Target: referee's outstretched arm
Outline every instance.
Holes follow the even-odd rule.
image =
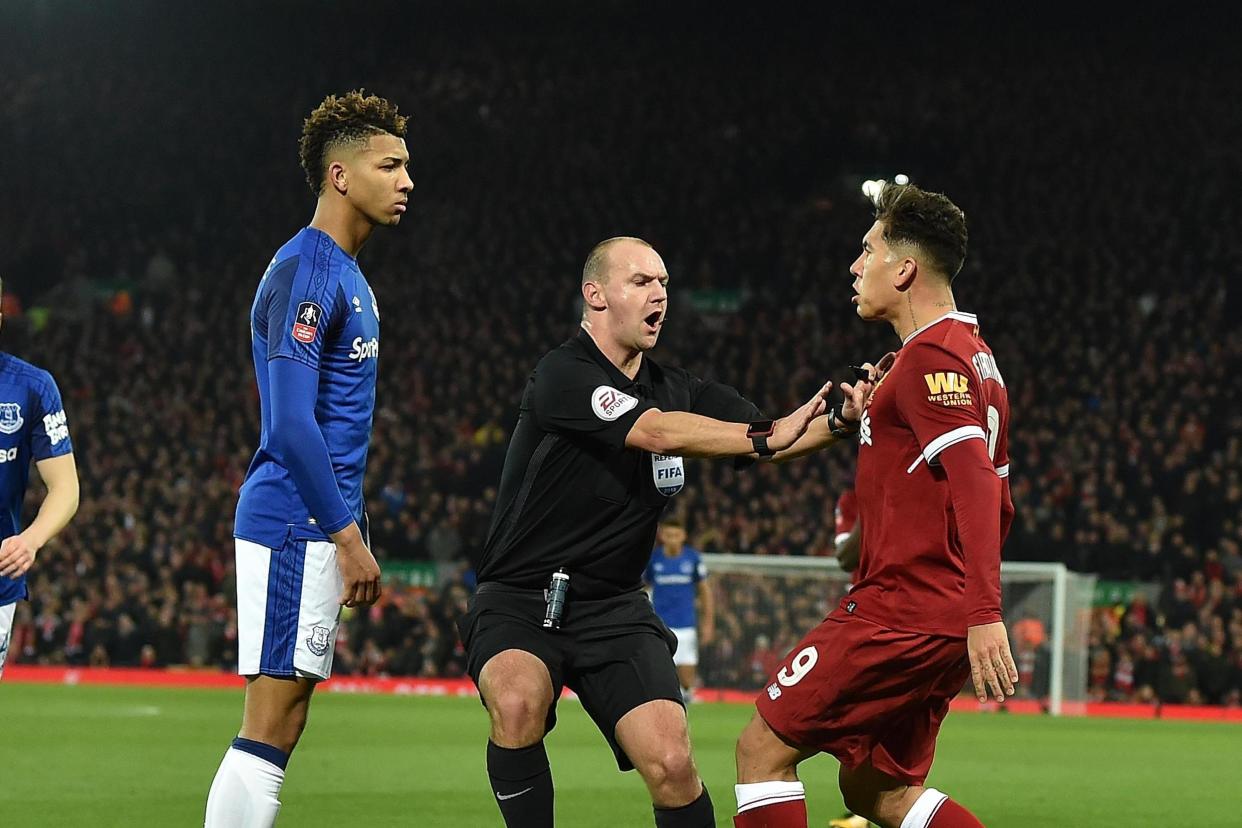
[[[771,422],[765,434],[755,434],[756,424],[725,422],[689,412],[648,410],[636,420],[625,440],[626,447],[643,449],[655,454],[705,458],[746,456],[782,462],[804,456],[827,447],[855,429],[867,396],[872,388],[871,383],[843,384],[847,400],[838,412],[825,413],[832,382],[827,382],[806,403],[785,417]],[[757,440],[756,436],[764,438],[766,445]]]

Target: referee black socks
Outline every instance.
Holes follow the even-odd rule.
[[[507,828],[553,828],[553,787],[549,764],[543,741],[527,747],[512,749],[500,747],[489,740],[487,747],[487,769],[492,788]],[[691,823],[667,823],[671,825],[688,825]]]
[[[707,788],[703,785],[702,793],[696,800],[684,806],[673,808],[662,808],[656,807],[654,811],[656,828],[713,828],[715,823],[713,806]]]

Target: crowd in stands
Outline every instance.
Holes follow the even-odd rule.
[[[669,321],[654,357],[731,384],[774,417],[795,407],[825,379],[848,380],[847,366],[897,347],[891,329],[856,319],[847,269],[872,218],[858,188],[863,178],[900,172],[957,200],[970,221],[971,255],[954,288],[960,308],[977,313],[1009,386],[1015,523],[1006,558],[1059,561],[1107,579],[1160,583],[1162,599],[1098,614],[1092,629],[1091,688],[1097,697],[1239,704],[1242,660],[1242,328],[1231,320],[1242,299],[1239,179],[1242,109],[1218,105],[1242,94],[1238,53],[1208,37],[1191,56],[1155,48],[1142,62],[1124,61],[1119,43],[1083,45],[1087,31],[1030,39],[1016,27],[987,32],[994,50],[957,50],[931,37],[905,41],[903,61],[878,66],[868,40],[781,23],[760,39],[739,24],[670,18],[631,42],[614,39],[620,3],[592,22],[549,16],[512,30],[483,13],[370,33],[346,52],[318,48],[333,36],[332,21],[301,14],[248,24],[85,10],[74,22],[54,19],[35,3],[0,59],[0,154],[23,160],[9,172],[16,199],[0,200],[7,315],[0,347],[53,371],[66,401],[82,482],[82,507],[70,528],[41,554],[16,617],[12,657],[19,662],[230,667],[235,662],[232,509],[259,430],[246,317],[257,281],[275,249],[309,220],[313,201],[295,161],[300,121],[327,92],[366,86],[413,115],[408,139],[416,190],[400,228],[377,232],[359,257],[379,300],[382,323],[379,390],[366,492],[378,560],[436,563],[435,588],[393,589],[377,607],[350,612],[337,647],[338,674],[460,675],[464,665],[453,622],[469,597],[469,557],[483,545],[518,397],[536,359],[575,332],[578,272],[591,245],[614,234],[641,235],[663,253],[672,277]],[[702,551],[779,555],[832,555],[832,506],[853,477],[853,450],[843,447],[799,463],[737,471],[729,463],[690,462],[688,486],[672,505]],[[826,606],[823,595],[787,595],[776,581],[735,601],[719,621],[712,681],[751,686]]]

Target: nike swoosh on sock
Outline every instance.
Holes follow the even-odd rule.
[[[497,799],[503,801],[515,798],[533,790],[533,786],[513,794],[505,795],[496,792]]]

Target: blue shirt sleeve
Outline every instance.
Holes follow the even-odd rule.
[[[272,405],[271,441],[283,460],[303,501],[324,532],[331,534],[346,527],[355,520],[340,491],[327,445],[314,414],[318,392],[319,371],[295,359],[279,358],[269,360],[268,366]]]
[[[36,415],[31,434],[32,458],[37,461],[65,455],[73,451],[65,412],[59,389],[50,374],[46,374],[41,387],[35,390]]]
[[[696,550],[688,550],[692,557],[694,566],[693,573],[693,582],[697,584],[707,578],[707,568],[701,557],[700,553]]]
[[[330,257],[316,255],[304,256],[279,264],[267,278],[264,313],[269,361],[281,357],[295,360],[318,370],[325,343],[341,324],[342,304],[339,300],[339,292]]]

